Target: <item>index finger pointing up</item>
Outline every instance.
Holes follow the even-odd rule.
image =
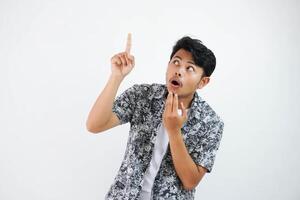
[[[130,54],[131,46],[131,33],[128,33],[126,46],[126,50],[125,51],[129,54]]]

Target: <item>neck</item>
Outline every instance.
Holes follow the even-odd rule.
[[[181,108],[180,102],[183,102],[184,107],[187,109],[189,109],[191,106],[193,100],[194,94],[186,96],[179,96],[178,99],[179,107]]]

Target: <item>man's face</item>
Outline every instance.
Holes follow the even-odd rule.
[[[184,98],[193,96],[195,91],[205,86],[209,81],[209,77],[205,77],[201,78],[204,72],[203,69],[196,65],[194,61],[191,53],[183,49],[179,49],[174,55],[172,59],[169,61],[168,66],[166,73],[166,85],[169,92],[171,91],[178,94],[178,97]]]

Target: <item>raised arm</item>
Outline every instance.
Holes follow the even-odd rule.
[[[94,133],[98,133],[104,131],[108,129],[116,126],[120,124],[119,120],[116,115],[116,114],[112,112],[112,108],[114,100],[116,96],[117,91],[121,83],[127,74],[129,74],[135,64],[134,60],[134,56],[130,55],[131,43],[131,35],[129,32],[127,39],[126,48],[124,52],[119,53],[115,55],[111,59],[111,73],[109,79],[104,88],[98,97],[92,108],[89,113],[88,118],[86,122],[86,127],[88,131]]]

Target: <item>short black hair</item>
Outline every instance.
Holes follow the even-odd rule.
[[[211,76],[215,68],[216,64],[216,59],[214,53],[204,45],[201,43],[203,42],[197,39],[194,39],[188,36],[185,36],[178,40],[174,46],[171,54],[170,59],[171,60],[174,55],[178,50],[183,49],[191,53],[194,61],[196,65],[204,69],[204,75],[201,77],[206,76]]]

